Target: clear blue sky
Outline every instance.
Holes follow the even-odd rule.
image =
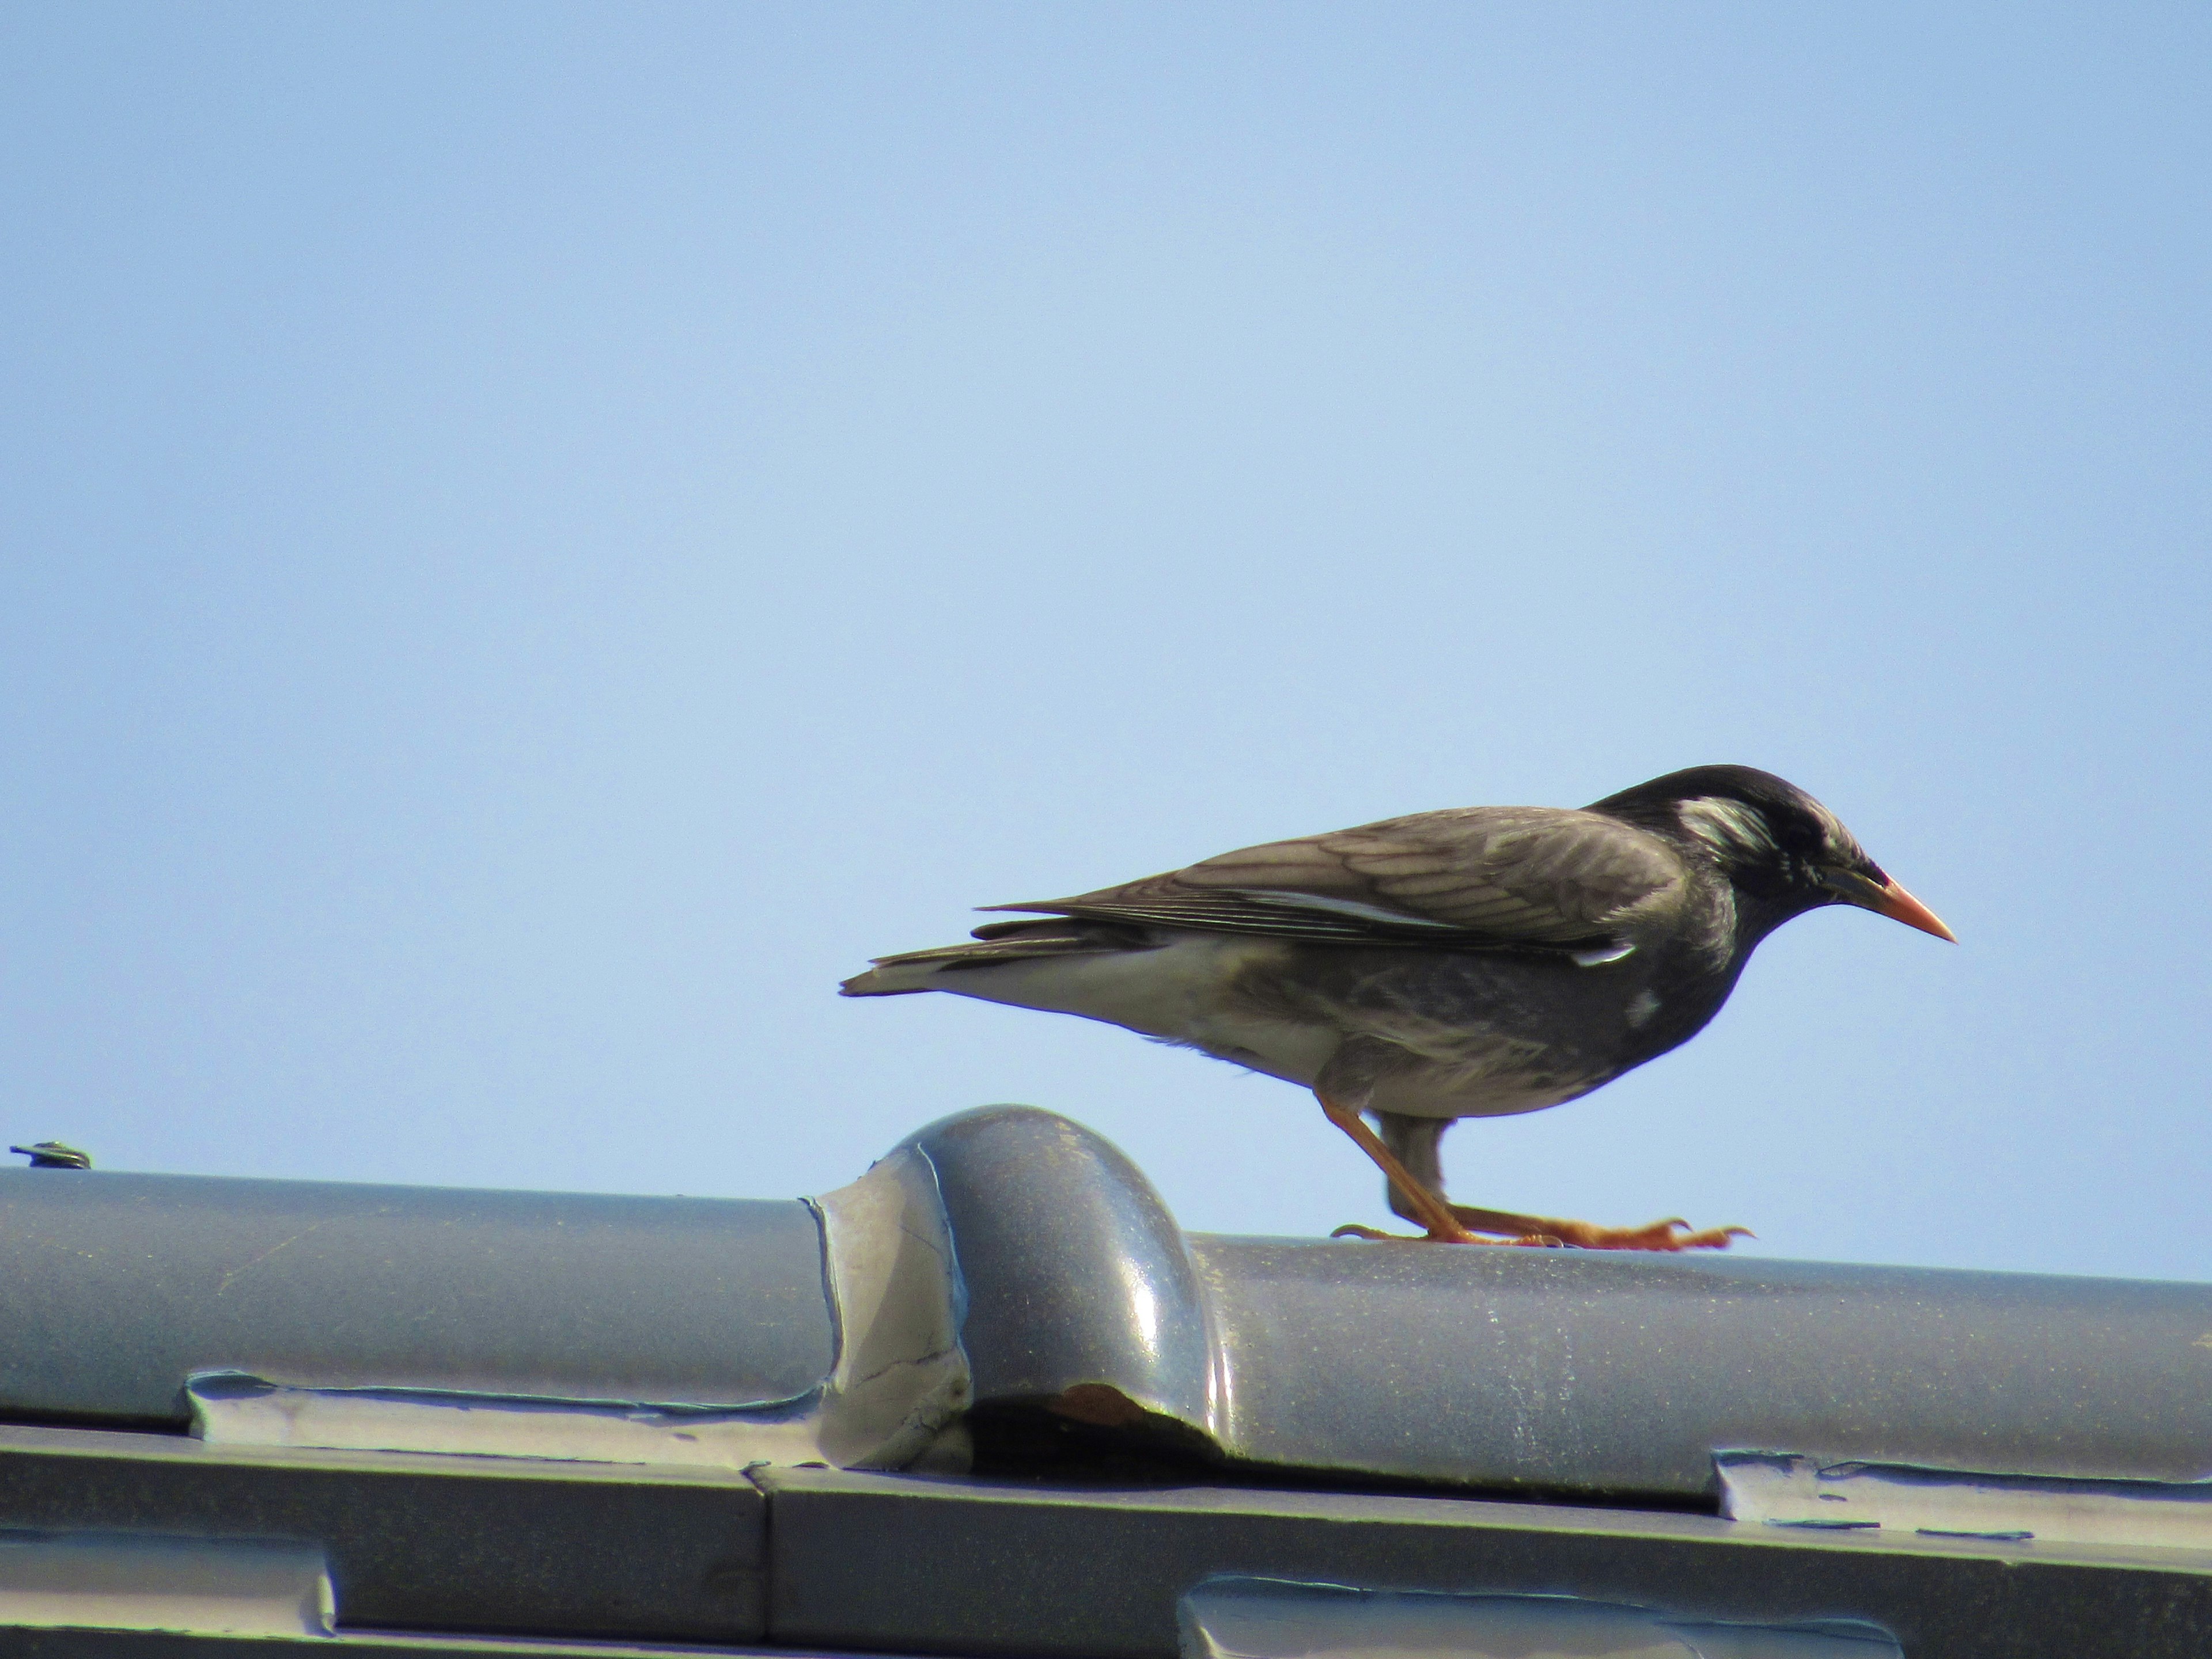
[[[1692,1044],[1580,1103],[1454,1132],[1446,1160],[1463,1200],[1619,1222],[1745,1223],[1780,1255],[2212,1278],[2208,1092],[2212,323],[2212,12],[2183,6],[12,5],[0,15],[0,1132],[85,1144],[110,1168],[769,1196],[828,1189],[937,1115],[997,1099],[1069,1111],[1123,1146],[1194,1228],[1309,1234],[1382,1214],[1380,1182],[1299,1091],[1103,1027],[937,997],[842,1002],[833,987],[871,955],[959,938],[972,905],[1076,891],[1260,841],[1449,804],[1583,802],[1679,765],[1749,762],[1810,787],[1961,935],[1955,949],[1857,912],[1817,914],[1766,944],[1721,1019]]]

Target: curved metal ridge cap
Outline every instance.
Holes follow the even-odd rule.
[[[976,1109],[935,1121],[902,1143],[934,1170],[968,1304],[960,1328],[978,1402],[1053,1400],[1088,1385],[1112,1390],[1136,1407],[1212,1435],[1218,1420],[1214,1342],[1205,1296],[1182,1231],[1148,1180],[1119,1149],[1079,1123],[1035,1107],[1001,1105]]]
[[[833,1361],[832,1328],[822,1292],[820,1229],[800,1202],[489,1191],[91,1171],[68,1175],[0,1169],[0,1410],[179,1422],[188,1408],[182,1387],[195,1372],[232,1370],[306,1388],[392,1388],[716,1407],[793,1398],[818,1386]]]
[[[1484,1486],[1711,1497],[1717,1449],[1747,1446],[1799,1448],[1831,1458],[2052,1475],[2192,1480],[2212,1468],[2210,1285],[1739,1258],[1690,1260],[1572,1251],[1461,1250],[1199,1236],[1191,1238],[1239,1405],[1222,1449],[1238,1459]]]

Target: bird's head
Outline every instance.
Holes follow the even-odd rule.
[[[1700,767],[1671,774],[1593,804],[1589,810],[1614,817],[1658,835],[1724,876],[1741,896],[1749,900],[1761,933],[1793,915],[1826,904],[1854,904],[1955,943],[1955,937],[1945,924],[1875,864],[1838,817],[1806,792],[1771,774],[1740,765]]]

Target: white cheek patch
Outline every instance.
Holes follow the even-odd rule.
[[[1723,859],[1750,859],[1777,851],[1777,842],[1766,818],[1754,808],[1727,798],[1710,797],[1685,800],[1677,805],[1678,818],[1685,830]]]

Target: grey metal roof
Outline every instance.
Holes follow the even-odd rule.
[[[1245,1653],[1279,1626],[1409,1656],[1537,1629],[1707,1656],[2212,1651],[2211,1287],[1711,1257],[1672,1258],[1185,1235],[1135,1166],[1080,1125],[1027,1108],[988,1108],[931,1125],[851,1185],[805,1203],[636,1199],[146,1176],[61,1168],[0,1171],[0,1648],[46,1606],[112,1607],[81,1586],[167,1577],[237,1586],[238,1618],[281,1624],[326,1593],[332,1612],[307,1642],[440,1653],[433,1639],[549,1654],[572,1639],[769,1644],[775,1650],[1141,1655]],[[144,1595],[101,1639],[139,1642],[165,1618]],[[282,1630],[198,1627],[179,1655],[216,1641],[289,1642]]]
[[[991,1108],[944,1121],[909,1139],[854,1188],[806,1204],[471,1192],[21,1170],[0,1176],[0,1413],[185,1424],[198,1392],[227,1407],[265,1383],[292,1391],[368,1391],[400,1435],[398,1404],[480,1401],[674,1408],[734,1424],[724,1462],[747,1462],[744,1433],[816,1408],[836,1367],[840,1313],[853,1347],[933,1302],[908,1346],[957,1348],[967,1376],[940,1376],[934,1432],[965,1406],[1038,1405],[1068,1418],[1186,1433],[1188,1444],[1253,1464],[1486,1488],[1703,1498],[1716,1492],[1715,1452],[1739,1449],[2032,1474],[2191,1481],[2212,1470],[2212,1286],[1808,1263],[1759,1258],[1466,1249],[1185,1235],[1134,1165],[1080,1125],[1028,1108]],[[876,1260],[921,1233],[937,1241],[915,1261]],[[889,1463],[878,1447],[829,1461]]]

